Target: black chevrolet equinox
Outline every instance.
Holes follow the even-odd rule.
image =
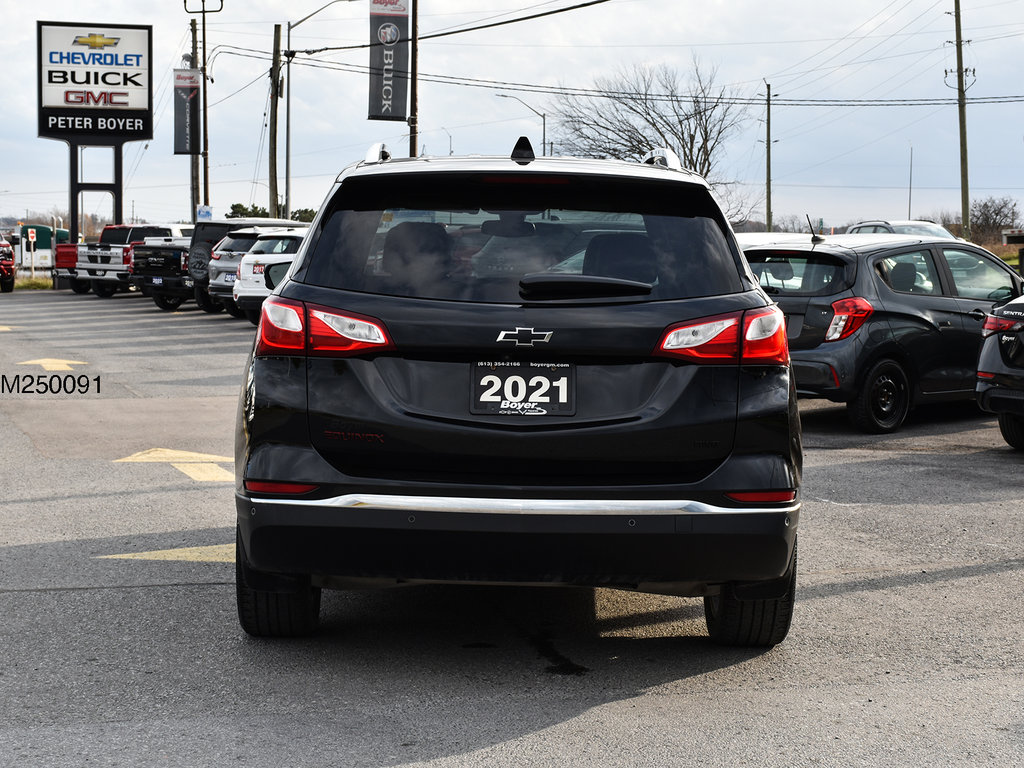
[[[392,158],[382,144],[340,174],[287,276],[267,276],[277,287],[264,304],[240,399],[236,439],[237,595],[241,627],[254,636],[304,635],[317,629],[322,589],[434,583],[555,584],[703,597],[709,636],[727,645],[772,646],[787,636],[794,604],[801,462],[800,428],[783,315],[754,278],[706,182],[684,170],[670,150],[653,150],[641,163],[538,157],[522,138],[509,157]]]

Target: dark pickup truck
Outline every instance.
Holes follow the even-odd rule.
[[[152,297],[157,307],[167,311],[174,311],[186,300],[194,297],[194,282],[188,273],[188,259],[191,238],[153,237],[134,247],[131,278],[132,285],[144,295]]]

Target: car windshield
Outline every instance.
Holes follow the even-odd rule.
[[[831,295],[848,288],[853,277],[852,268],[845,261],[829,254],[818,252],[811,253],[795,251],[747,250],[746,256],[753,272],[762,288],[769,294],[794,295]]]
[[[400,180],[375,178],[349,180],[343,185],[324,218],[302,279],[316,285],[389,295],[473,301],[519,302],[532,290],[531,298],[571,298],[575,296],[626,295],[643,300],[677,299],[742,291],[740,259],[729,243],[724,222],[704,188],[601,177],[445,174],[420,174]]]
[[[896,224],[892,225],[894,232],[899,234],[918,235],[933,237],[949,238],[954,239],[954,235],[940,225],[928,222],[912,222],[914,223]]]
[[[301,244],[301,239],[293,237],[265,237],[258,240],[250,249],[249,253],[268,254],[290,254],[296,252]]]
[[[226,236],[217,247],[217,251],[232,252],[248,252],[257,240],[257,234],[240,234],[237,233]]]

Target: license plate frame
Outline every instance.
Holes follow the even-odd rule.
[[[515,418],[531,418],[547,416],[574,416],[576,412],[576,366],[570,363],[544,363],[525,361],[480,361],[472,363],[470,390],[470,412],[475,415],[505,416]]]

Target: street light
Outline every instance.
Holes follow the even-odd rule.
[[[291,49],[290,35],[292,29],[330,6],[339,2],[351,2],[355,0],[332,0],[296,22],[288,22],[287,27],[286,49],[285,53],[287,57],[286,70],[287,91],[286,96],[286,161],[285,178],[284,217],[289,217],[291,212],[290,205],[291,198],[290,191],[290,181],[291,177],[290,166],[290,110],[291,92],[290,67],[295,51]]]
[[[546,156],[547,152],[546,135],[546,115],[540,112],[539,112],[517,96],[506,94],[496,94],[496,96],[504,98],[510,98],[517,101],[542,119],[542,156]]]

